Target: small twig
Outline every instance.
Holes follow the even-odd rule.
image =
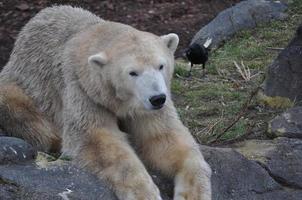
[[[192,119],[192,121],[200,126],[204,126],[204,124],[203,124],[198,121],[194,119]],[[198,133],[199,133],[199,132],[198,131]]]
[[[239,66],[235,60],[234,62],[233,62],[235,66],[237,69],[237,70],[245,81],[246,79],[245,74],[244,74]]]
[[[197,77],[192,77],[192,76],[189,78],[184,77],[176,73],[175,76],[180,79],[188,81],[190,81],[194,80],[200,82],[206,82],[202,79],[196,78]]]
[[[235,80],[234,78],[230,77],[223,77],[226,78],[221,80],[224,81],[228,81],[234,83],[238,85],[241,85],[242,80]]]
[[[248,107],[251,102],[253,98],[257,93],[260,88],[258,87],[253,91],[252,91],[249,97],[245,103],[244,103],[236,117],[221,133],[217,135],[215,139],[209,142],[210,143],[215,143],[217,141],[228,131],[245,115],[246,115]]]
[[[255,124],[253,124],[249,126],[246,130],[244,134],[239,136],[232,139],[227,140],[220,143],[220,145],[225,145],[230,144],[244,140],[246,137],[253,133],[252,129],[254,128]]]
[[[192,79],[200,82],[206,82],[202,79],[196,78],[197,77],[192,77]]]
[[[244,65],[243,61],[241,61],[241,65],[244,71],[244,72],[246,79],[250,80],[250,74],[251,76],[250,72],[250,69]]]
[[[213,133],[214,129],[223,119],[221,118],[214,123],[208,128],[208,133]]]
[[[251,78],[255,77],[261,74],[263,74],[263,72],[259,72],[251,76]]]
[[[237,70],[241,76],[245,81],[250,81],[251,79],[251,73],[249,67],[244,65],[243,61],[241,61],[241,66],[238,65],[236,61],[233,61],[234,64],[237,69]]]
[[[284,48],[274,47],[266,47],[266,49],[273,50],[281,51],[285,49]]]
[[[195,67],[191,69],[195,71],[201,70],[204,68],[198,67],[193,66]]]
[[[210,131],[211,136],[213,134],[214,130],[214,128],[224,119],[221,118],[217,121],[211,126],[210,127],[208,131],[209,133]]]
[[[186,78],[176,73],[175,76],[180,79],[188,81],[192,81],[190,80],[192,79]]]
[[[200,135],[198,134],[203,133],[203,135],[213,135],[214,130],[217,125],[223,120],[223,115],[224,117],[223,109],[221,115],[218,120],[204,128],[196,133],[195,135]]]

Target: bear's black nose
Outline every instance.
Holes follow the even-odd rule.
[[[151,97],[149,100],[153,107],[153,109],[158,109],[162,108],[166,100],[166,95],[164,94],[159,94],[161,95],[156,95]]]

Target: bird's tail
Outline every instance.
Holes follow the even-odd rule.
[[[207,38],[207,39],[203,46],[206,48],[210,48],[209,47],[212,43],[212,38]]]

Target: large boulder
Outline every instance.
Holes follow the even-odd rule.
[[[269,157],[262,160],[273,160],[265,163],[259,159],[246,155],[245,151],[235,150],[228,148],[218,148],[202,146],[201,149],[206,159],[211,166],[213,171],[212,181],[213,195],[213,200],[224,200],[228,199],[239,200],[263,200],[267,199],[284,200],[298,200],[302,199],[302,192],[300,185],[302,179],[301,170],[293,167],[301,166],[301,156],[302,154],[301,143],[290,140],[281,143],[275,142],[268,144],[274,147],[263,149],[271,149]],[[93,175],[72,165],[70,161],[57,160],[47,159],[39,154],[38,158],[33,162],[27,161],[23,163],[18,163],[0,164],[0,199],[7,200],[17,199],[34,200],[43,199],[47,200],[54,199],[92,200],[96,199],[117,200],[112,191],[107,187],[105,183],[99,180]],[[152,171],[151,175],[161,191],[164,200],[172,200],[173,196],[173,185],[172,181]],[[251,152],[248,154],[257,156],[259,152]],[[278,177],[282,177],[286,182],[280,181]],[[256,144],[256,149],[261,149]],[[285,173],[289,169],[289,174]]]
[[[33,163],[27,163],[15,165],[0,165],[0,199],[7,200],[15,200],[19,199],[26,200],[69,200],[92,200],[96,199],[113,200],[117,200],[117,199],[111,190],[102,182],[92,175],[71,165],[67,162],[61,162],[40,166]]]
[[[291,192],[288,191],[272,177],[270,175],[267,170],[257,163],[257,162],[249,160],[239,153],[232,149],[228,148],[213,148],[205,147],[203,151],[207,160],[211,166],[213,171],[212,181],[213,193],[213,200],[262,200],[272,199],[277,200],[297,200],[302,198],[302,191],[294,190]]]
[[[302,139],[302,107],[298,105],[298,107],[291,108],[289,109],[281,115],[274,118],[269,124],[268,133],[273,137],[283,137],[294,138],[298,138]]]
[[[221,43],[230,38],[236,33],[241,30],[246,29],[254,28],[258,24],[270,21],[274,19],[284,19],[287,15],[283,12],[287,9],[287,5],[279,1],[263,0],[245,0],[247,1],[242,1],[234,6],[223,11],[215,18],[211,22],[205,26],[199,31],[195,34],[191,43],[205,44],[204,43],[208,38],[212,38],[212,47],[218,47]]]
[[[302,24],[298,29],[296,35],[289,44],[278,56],[273,63],[269,66],[264,85],[264,93],[268,96],[277,96],[286,97],[294,101],[299,102],[302,100],[302,39]]]
[[[280,137],[273,140],[252,140],[246,141],[237,145],[237,151],[244,155],[247,159],[253,160],[257,162],[266,169],[270,176],[280,184],[289,189],[297,190],[302,192],[302,140],[298,139],[285,138]]]

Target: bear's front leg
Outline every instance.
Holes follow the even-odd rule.
[[[136,126],[132,131],[136,132],[136,138],[140,138],[138,143],[138,147],[145,161],[152,166],[159,169],[166,174],[174,177],[175,183],[174,196],[174,200],[211,200],[211,169],[204,159],[199,149],[199,147],[187,129],[178,118],[177,114],[172,111],[168,111],[168,115],[164,114],[156,115],[151,118],[145,118],[141,121],[135,123],[142,123],[141,126]]]
[[[81,140],[83,140],[80,146],[75,148],[79,148],[75,154],[75,159],[76,163],[83,167],[86,167],[96,174],[99,178],[104,179],[111,185],[120,200],[161,200],[159,191],[148,173],[142,163],[128,144],[125,137],[124,133],[117,130],[105,129],[93,129],[83,134]]]
[[[183,162],[183,166],[179,168],[179,170],[175,176],[175,185],[174,200],[211,200],[211,183],[210,179],[211,175],[211,170],[207,163],[204,160],[201,155],[197,155],[193,152],[191,152],[185,157]]]

